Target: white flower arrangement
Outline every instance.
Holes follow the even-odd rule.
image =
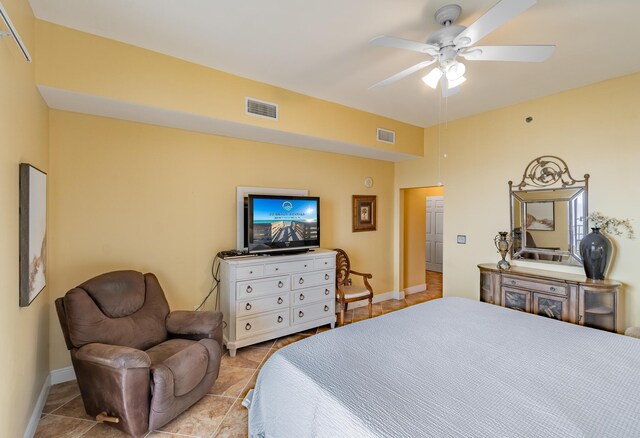
[[[634,230],[630,220],[626,219],[622,220],[606,216],[605,216],[599,212],[591,212],[588,217],[591,228],[598,228],[602,233],[610,235],[624,235],[630,239],[634,239]]]

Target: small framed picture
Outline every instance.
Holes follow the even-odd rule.
[[[526,202],[526,227],[528,231],[555,231],[555,203],[552,201],[540,201],[538,202]]]
[[[358,195],[353,195],[352,199],[353,203],[352,224],[352,232],[369,231],[375,231],[377,224],[376,196]]]
[[[19,200],[20,204],[19,223],[19,286],[20,292],[19,305],[26,308],[46,286],[46,204],[47,174],[26,163],[21,163],[19,171]]]

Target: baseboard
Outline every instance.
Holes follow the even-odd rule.
[[[404,299],[405,294],[401,291],[391,291],[380,294],[375,294],[372,301],[375,303],[392,299],[398,300],[400,299]],[[367,300],[361,300],[349,304],[348,308],[351,309],[365,306],[369,305]]]
[[[43,385],[39,395],[37,399],[28,423],[22,438],[32,438],[35,434],[41,415],[43,409],[48,395],[49,389],[51,385],[51,375],[48,375]]]
[[[413,286],[404,289],[404,291],[405,295],[426,291],[427,287],[425,283]]]
[[[72,366],[69,366],[64,368],[53,370],[51,371],[50,376],[51,385],[55,385],[61,383],[62,383],[76,379],[75,372]]]

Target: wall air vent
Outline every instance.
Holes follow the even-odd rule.
[[[377,140],[381,142],[392,144],[395,144],[395,131],[388,130],[380,128],[377,128]]]
[[[245,106],[246,114],[270,119],[273,120],[278,120],[278,105],[276,104],[258,100],[253,98],[245,97]]]

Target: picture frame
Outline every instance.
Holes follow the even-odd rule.
[[[47,174],[39,169],[27,163],[21,163],[19,169],[19,307],[27,307],[39,295],[46,285],[46,212]]]
[[[377,205],[376,207],[377,196],[365,195],[352,195],[352,202],[353,206],[352,213],[352,232],[372,231],[376,231],[377,227]]]
[[[526,227],[528,231],[555,231],[555,203],[552,201],[542,201],[538,202],[526,202]]]

